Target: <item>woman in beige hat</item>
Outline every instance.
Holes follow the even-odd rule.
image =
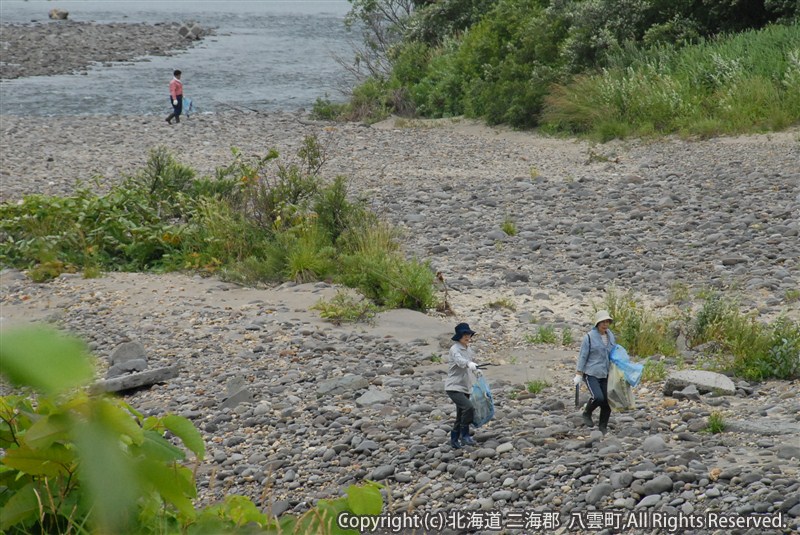
[[[576,383],[581,380],[589,390],[591,396],[582,414],[583,421],[589,427],[594,427],[592,412],[598,407],[600,408],[599,429],[604,435],[607,431],[607,427],[611,412],[611,408],[608,401],[607,387],[608,383],[609,359],[612,350],[616,344],[614,335],[609,328],[613,320],[607,310],[601,310],[595,315],[594,328],[586,334],[581,345],[577,366]]]

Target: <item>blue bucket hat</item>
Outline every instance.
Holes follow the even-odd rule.
[[[459,341],[463,335],[467,334],[472,335],[477,334],[473,331],[472,331],[467,323],[459,323],[455,328],[455,334],[451,339],[454,341]]]

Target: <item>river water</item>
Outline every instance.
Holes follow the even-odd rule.
[[[202,27],[214,27],[215,33],[190,49],[168,57],[148,57],[141,61],[91,67],[87,75],[59,75],[22,78],[0,82],[0,112],[14,115],[165,114],[170,111],[166,88],[174,68],[182,70],[186,96],[192,99],[197,113],[224,111],[232,106],[267,111],[309,109],[319,97],[343,102],[343,90],[353,84],[346,71],[335,58],[350,61],[353,56],[351,42],[359,36],[344,27],[344,18],[351,5],[345,0],[310,1],[232,0],[74,0],[70,1],[18,0],[0,0],[0,21],[7,22],[47,21],[47,14],[53,7],[68,11],[71,20],[79,21],[144,23],[197,21]]]

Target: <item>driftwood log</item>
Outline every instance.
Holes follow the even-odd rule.
[[[164,382],[179,375],[179,365],[170,366],[154,369],[96,382],[89,390],[94,394],[108,392],[121,392],[126,390],[148,386],[158,383]]]

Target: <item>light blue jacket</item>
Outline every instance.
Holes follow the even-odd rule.
[[[459,342],[455,342],[451,347],[449,351],[449,368],[447,376],[445,379],[445,391],[455,391],[470,394],[472,391],[473,379],[473,375],[468,366],[469,362],[474,362],[474,353],[472,348],[465,346]]]
[[[576,369],[588,375],[599,378],[604,378],[608,377],[609,363],[609,358],[612,350],[616,344],[614,335],[609,328],[607,332],[608,336],[608,345],[604,344],[597,328],[593,328],[584,338],[581,346]]]

